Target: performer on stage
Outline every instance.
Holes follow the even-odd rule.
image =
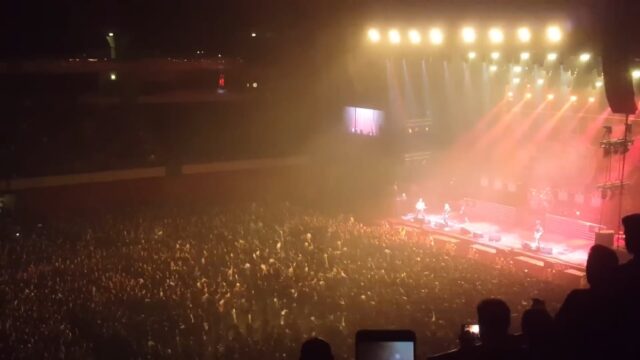
[[[443,223],[447,226],[449,225],[448,222],[449,215],[451,211],[451,208],[449,204],[447,203],[444,204],[443,213]]]
[[[416,204],[415,206],[416,210],[416,217],[419,218],[425,218],[425,213],[426,205],[423,199],[421,197]]]
[[[536,226],[534,232],[535,246],[535,250],[539,251],[541,247],[541,238],[544,232],[540,220],[536,221]]]

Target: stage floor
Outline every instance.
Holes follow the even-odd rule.
[[[538,257],[546,258],[550,260],[557,260],[581,267],[585,266],[589,250],[593,243],[582,239],[574,239],[559,235],[545,232],[541,240],[542,247],[549,249],[551,253],[534,251],[526,248],[525,246],[534,242],[533,230],[506,228],[494,223],[482,222],[449,220],[448,226],[444,225],[441,214],[426,214],[423,219],[417,219],[415,214],[407,214],[401,219],[417,224],[422,223],[422,227],[426,230],[437,230],[454,234],[458,236],[465,231],[461,228],[468,230],[467,237],[478,243],[485,244],[505,250],[517,250],[534,254]],[[500,241],[489,241],[490,236],[499,237]],[[472,236],[474,232],[478,236]]]

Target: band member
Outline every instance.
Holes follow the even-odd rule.
[[[425,217],[425,213],[426,205],[423,199],[421,197],[416,204],[415,206],[416,210],[416,217],[419,218],[423,218]]]
[[[447,226],[449,225],[448,222],[449,215],[451,211],[451,208],[449,204],[447,203],[444,204],[443,213],[443,221],[446,227]]]
[[[535,248],[536,250],[540,250],[541,244],[540,240],[544,232],[540,220],[536,221],[536,226],[534,232]]]

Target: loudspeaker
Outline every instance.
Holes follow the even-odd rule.
[[[605,52],[602,58],[604,80],[606,96],[611,109],[613,113],[628,114],[635,114],[637,111],[637,106],[635,100],[635,95],[632,76],[630,71],[631,65],[630,59],[625,56],[627,55],[614,52]]]
[[[501,240],[501,235],[497,234],[493,234],[488,237],[489,242],[500,242]]]
[[[595,235],[595,244],[603,245],[608,247],[613,248],[614,242],[614,231],[610,230],[602,230],[604,231],[596,232]]]
[[[538,251],[542,254],[549,255],[553,255],[553,248],[549,247],[541,246],[539,250]]]
[[[606,96],[612,112],[623,114],[635,114],[637,110],[632,76],[630,71],[633,57],[632,47],[635,42],[632,35],[635,23],[630,16],[633,4],[638,1],[620,0],[609,0],[605,3],[601,16],[603,25],[602,41],[603,45],[602,52],[602,62]]]

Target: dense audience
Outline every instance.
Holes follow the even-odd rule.
[[[4,224],[0,273],[0,352],[3,358],[119,358],[298,359],[301,345],[306,338],[319,336],[330,343],[336,360],[353,357],[355,331],[364,328],[410,328],[417,332],[419,354],[423,357],[456,347],[461,323],[474,323],[473,307],[485,297],[499,297],[509,304],[515,320],[530,307],[530,297],[543,297],[554,310],[568,290],[514,271],[507,262],[492,266],[434,248],[430,240],[384,224],[364,225],[349,217],[321,215],[287,205],[265,208],[254,205],[242,209],[208,210],[137,210],[111,215],[28,225]]]

